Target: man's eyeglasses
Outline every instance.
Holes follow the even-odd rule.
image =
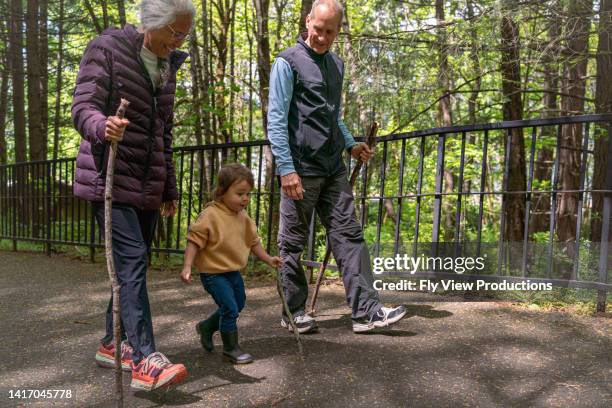
[[[165,27],[169,28],[172,33],[173,39],[177,40],[181,40],[181,41],[185,39],[189,36],[190,33],[189,32],[185,33],[180,33],[173,29],[171,25],[168,25]]]

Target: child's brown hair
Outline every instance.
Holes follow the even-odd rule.
[[[217,177],[217,184],[214,193],[214,200],[220,200],[222,196],[226,193],[230,186],[236,182],[245,181],[253,188],[254,186],[254,178],[250,169],[243,165],[238,163],[233,163],[222,166]]]

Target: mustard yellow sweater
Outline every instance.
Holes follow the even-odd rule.
[[[260,241],[255,223],[244,210],[238,213],[230,209],[221,202],[214,201],[208,203],[197,219],[189,228],[187,235],[187,240],[194,243],[199,249],[194,261],[194,265],[199,272],[206,273],[220,273],[240,270],[246,267],[251,248]]]

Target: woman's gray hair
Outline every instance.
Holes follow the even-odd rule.
[[[146,31],[160,29],[174,22],[178,16],[187,15],[195,16],[195,8],[191,0],[142,0],[139,6],[140,24],[141,28]]]

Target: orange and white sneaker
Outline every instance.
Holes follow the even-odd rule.
[[[139,390],[150,391],[175,384],[183,380],[187,377],[187,370],[183,364],[172,364],[166,356],[159,352],[154,352],[147,357],[140,361],[138,365],[132,365],[132,376],[131,387]]]
[[[114,357],[115,346],[113,342],[112,344],[108,345],[101,344],[95,356],[96,363],[101,367],[108,368],[115,368],[115,355]],[[132,371],[132,358],[133,350],[127,341],[122,341],[121,346],[121,365],[123,371]]]

